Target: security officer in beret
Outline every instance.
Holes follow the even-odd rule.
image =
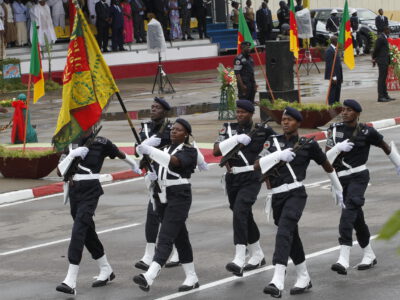
[[[235,57],[234,62],[234,72],[237,78],[238,98],[242,100],[248,100],[254,103],[255,96],[257,89],[254,73],[254,63],[253,59],[250,54],[251,48],[251,42],[243,41],[240,46],[241,48],[241,53]]]
[[[100,268],[100,272],[95,282],[93,282],[92,287],[98,287],[106,285],[107,282],[113,280],[115,276],[105,254],[103,246],[99,239],[95,229],[95,224],[93,219],[98,203],[99,197],[104,193],[99,180],[101,168],[106,157],[113,159],[117,157],[125,161],[137,175],[142,173],[135,161],[123,152],[107,138],[97,136],[91,145],[85,145],[88,139],[92,137],[93,131],[89,129],[89,132],[74,145],[71,144],[62,156],[58,167],[59,175],[64,176],[69,169],[76,157],[82,159],[76,172],[69,183],[69,190],[66,196],[69,197],[71,215],[74,220],[72,230],[71,238],[68,250],[68,254],[69,266],[67,275],[62,283],[56,287],[57,291],[69,294],[76,294],[76,283],[84,245]]]
[[[269,137],[265,144],[265,155],[254,163],[255,169],[268,174],[269,187],[272,198],[267,203],[267,208],[272,207],[274,222],[277,227],[275,248],[273,256],[274,274],[272,280],[264,289],[265,293],[277,298],[281,297],[284,284],[286,270],[289,256],[296,267],[297,279],[294,287],[290,290],[290,294],[301,294],[312,287],[311,280],[307,270],[302,242],[299,234],[298,223],[306,204],[307,194],[303,182],[306,176],[306,171],[312,159],[326,171],[331,181],[335,197],[340,204],[343,200],[341,186],[337,176],[323,151],[315,140],[299,137],[298,130],[303,119],[299,111],[288,106],[283,114],[281,123],[283,134]]]
[[[161,219],[161,225],[154,257],[146,273],[135,276],[133,280],[143,291],[149,291],[150,287],[166,262],[172,251],[173,244],[175,244],[179,254],[179,259],[185,272],[186,278],[182,285],[179,287],[179,291],[187,291],[199,287],[198,279],[195,270],[193,262],[193,254],[188,232],[185,224],[191,206],[192,198],[190,178],[196,167],[197,163],[197,150],[189,144],[189,137],[192,131],[190,124],[184,119],[178,118],[172,126],[170,137],[172,143],[162,150],[146,144],[142,144],[137,147],[138,153],[143,155],[147,155],[157,163],[156,168],[156,176],[158,177],[162,192],[159,196],[161,204],[158,209]]]
[[[168,120],[167,115],[171,108],[168,102],[163,98],[155,97],[151,106],[150,115],[151,121],[142,123],[141,126],[140,136],[142,143],[162,149],[166,146],[170,144],[170,133],[172,126],[171,122]],[[147,271],[155,253],[155,246],[160,224],[160,219],[156,210],[156,201],[160,201],[158,199],[154,199],[152,191],[150,191],[150,200],[148,204],[146,221],[145,226],[145,236],[147,241],[144,256],[135,265],[136,268]],[[171,267],[179,265],[179,258],[175,246],[170,261],[166,266]],[[150,170],[145,177],[145,181],[149,189],[152,186],[150,182],[156,180],[154,175]],[[153,166],[157,163],[154,161]]]
[[[344,100],[342,113],[343,123],[338,123],[331,125],[328,131],[328,138],[326,146],[327,153],[327,157],[334,167],[337,173],[344,190],[344,201],[345,207],[342,211],[339,226],[339,234],[340,254],[337,263],[333,264],[331,269],[339,274],[346,275],[349,264],[350,251],[352,246],[352,240],[353,228],[356,232],[357,240],[360,246],[363,250],[363,259],[357,267],[358,270],[365,270],[374,266],[377,262],[376,257],[370,245],[370,234],[369,229],[365,221],[362,207],[365,202],[365,193],[370,179],[369,172],[366,166],[371,145],[381,148],[395,166],[399,176],[400,174],[400,156],[394,142],[389,145],[383,140],[383,136],[374,128],[362,123],[357,122],[362,111],[361,105],[355,100]]]
[[[236,115],[237,123],[225,123],[214,146],[213,152],[214,156],[228,155],[237,145],[240,145],[240,151],[226,162],[227,173],[225,174],[226,192],[229,202],[230,208],[233,212],[233,224],[235,252],[235,256],[232,262],[226,265],[227,270],[237,276],[243,276],[243,270],[253,270],[265,264],[264,254],[259,242],[260,234],[258,227],[253,217],[252,207],[256,200],[261,187],[259,171],[254,171],[253,165],[260,152],[262,151],[264,143],[267,138],[276,133],[267,125],[255,123],[252,119],[254,112],[254,107],[253,103],[247,100],[240,100],[236,102],[237,106]],[[247,246],[250,254],[249,262],[245,265],[246,251]]]

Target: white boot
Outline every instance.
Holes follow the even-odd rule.
[[[334,271],[342,275],[347,275],[347,270],[349,267],[349,262],[351,246],[341,245],[339,258],[337,262],[338,263],[333,264],[331,268]]]
[[[264,293],[267,294],[271,295],[272,297],[279,298],[282,296],[282,291],[284,288],[284,284],[286,269],[286,265],[276,264],[275,266],[274,273],[273,277],[269,285],[264,288]]]
[[[67,273],[66,277],[62,283],[56,287],[57,291],[69,294],[73,294],[76,295],[76,283],[79,270],[79,265],[71,264],[69,264],[68,272]]]
[[[294,295],[295,294],[299,294],[304,293],[305,289],[310,289],[312,286],[309,274],[307,270],[306,264],[305,260],[304,262],[295,266],[296,270],[297,278],[294,288],[291,289],[290,294]]]
[[[147,271],[149,267],[149,266],[153,260],[153,259],[155,252],[155,243],[147,243],[146,246],[144,255],[140,261],[135,264],[135,267],[142,270]]]
[[[178,252],[174,244],[173,248],[172,253],[170,257],[169,262],[165,264],[165,267],[168,268],[175,267],[179,265],[179,257]]]
[[[185,280],[181,286],[179,287],[179,291],[188,291],[199,287],[198,278],[195,271],[194,265],[193,261],[192,263],[182,264],[182,266],[186,276]]]
[[[259,241],[256,241],[258,242],[248,245],[248,247],[250,254],[250,259],[249,259],[247,264],[244,268],[244,270],[252,270],[262,266],[266,264],[263,251],[260,245]]]
[[[106,285],[107,282],[112,280],[116,277],[115,276],[111,267],[109,263],[108,262],[106,255],[105,254],[100,258],[96,260],[96,261],[100,269],[100,272],[95,282],[93,282],[92,287],[98,287]]]
[[[141,289],[145,291],[149,291],[150,287],[153,283],[155,279],[158,275],[161,269],[161,266],[157,263],[153,261],[150,265],[146,273],[141,274],[136,276],[134,276],[133,281],[137,284],[138,284]]]
[[[361,262],[358,266],[357,269],[360,270],[366,270],[372,268],[377,262],[376,257],[374,253],[370,244],[369,244],[364,248],[363,249],[363,253],[364,251],[363,257]]]
[[[243,276],[243,268],[245,263],[246,251],[246,245],[240,244],[235,245],[236,251],[235,256],[232,262],[227,264],[225,269],[237,276]]]

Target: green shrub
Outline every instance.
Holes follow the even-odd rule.
[[[42,150],[38,151],[34,150],[27,150],[26,149],[25,154],[22,149],[17,149],[9,148],[2,146],[0,146],[0,157],[7,157],[18,158],[16,157],[23,158],[37,158],[49,155],[55,153],[55,151],[51,150]]]
[[[266,99],[262,99],[260,102],[260,106],[266,106],[268,109],[273,110],[283,110],[288,106],[290,106],[300,111],[306,111],[304,110],[312,111],[316,111],[327,110],[333,108],[339,107],[342,105],[339,103],[335,103],[335,104],[331,106],[324,104],[307,103],[289,102],[285,101],[282,99],[276,99],[273,103],[270,101]]]

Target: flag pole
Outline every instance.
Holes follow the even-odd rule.
[[[299,103],[303,102],[301,100],[301,91],[300,82],[299,71],[299,67],[298,58],[296,58],[296,74],[297,78],[298,92],[298,97]]]
[[[334,58],[332,66],[332,70],[331,71],[329,83],[328,90],[326,98],[326,105],[329,105],[329,95],[331,90],[333,75],[336,62],[336,60],[338,52],[339,44],[336,45],[336,46]]]
[[[30,98],[31,82],[31,75],[29,72],[28,86],[26,103],[25,120],[25,127],[23,141],[23,153],[25,153],[26,147],[26,142],[27,130],[29,111],[29,102]]]
[[[269,82],[268,78],[266,74],[266,69],[265,71],[264,66],[262,62],[258,52],[257,47],[254,47],[257,57],[259,62],[265,79],[267,84],[267,87],[272,99],[272,102],[276,101],[275,100],[275,98]]]

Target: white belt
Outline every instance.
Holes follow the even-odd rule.
[[[161,185],[166,186],[164,187],[180,185],[184,184],[188,184],[190,183],[189,179],[185,178],[180,178],[182,179],[168,179],[160,180]]]
[[[92,180],[97,180],[100,178],[100,174],[75,174],[73,177],[73,181]]]
[[[276,194],[290,191],[291,190],[295,189],[304,185],[303,184],[302,182],[294,182],[290,184],[284,184],[278,187],[274,188],[271,189],[271,193],[274,194]]]
[[[347,169],[349,170],[344,170],[337,173],[338,177],[341,177],[349,175],[363,171],[367,169],[366,165],[361,165],[361,166],[353,168]]]
[[[236,167],[232,167],[231,169],[231,173],[233,174],[237,174],[241,173],[254,171],[254,166],[252,165],[248,165],[250,166]]]

